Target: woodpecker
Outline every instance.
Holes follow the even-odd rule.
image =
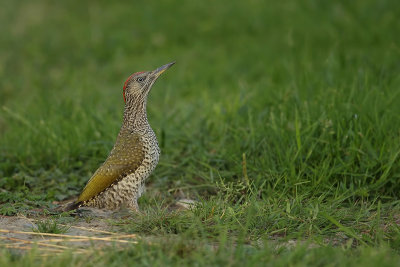
[[[123,87],[123,96],[125,104],[122,126],[117,137],[115,144],[106,160],[96,171],[87,183],[77,200],[69,205],[65,210],[72,210],[81,207],[90,207],[109,210],[114,210],[124,207],[135,211],[139,211],[137,201],[143,192],[145,187],[145,181],[155,168],[159,160],[160,152],[156,136],[148,121],[146,107],[148,94],[154,83],[163,72],[172,66],[176,62],[173,62],[162,66],[153,71],[141,72],[137,72],[131,75],[126,81]]]

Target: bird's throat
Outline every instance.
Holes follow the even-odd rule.
[[[127,128],[132,130],[141,126],[148,124],[146,106],[146,99],[143,100],[145,101],[141,101],[135,102],[137,101],[128,102],[128,100],[125,106],[123,121],[123,126]]]

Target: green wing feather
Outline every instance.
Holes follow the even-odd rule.
[[[142,142],[138,134],[129,132],[128,130],[121,130],[117,138],[116,143],[109,156],[106,160],[97,170],[88,182],[78,199],[78,202],[87,201],[100,193],[109,187],[116,181],[132,173],[142,164],[144,157],[144,151]]]

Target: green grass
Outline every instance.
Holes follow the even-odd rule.
[[[4,266],[13,266],[17,263],[22,266],[32,266],[32,263],[41,263],[41,266],[80,266],[121,266],[121,264],[133,264],[141,266],[161,265],[176,266],[188,266],[193,265],[204,266],[317,266],[397,266],[400,259],[399,255],[393,255],[392,251],[386,247],[373,248],[369,247],[363,247],[351,249],[327,247],[311,248],[304,243],[291,248],[274,249],[269,246],[268,241],[261,242],[256,246],[248,246],[241,244],[225,244],[221,247],[196,243],[185,240],[167,239],[152,245],[143,243],[115,252],[109,251],[93,251],[89,264],[87,255],[75,255],[71,253],[65,253],[57,257],[40,258],[37,252],[33,251],[22,257],[11,255],[5,251],[0,251],[0,263]]]
[[[150,244],[143,242],[125,251],[93,252],[93,262],[104,265],[135,261],[143,265],[159,264],[168,265],[244,265],[316,265],[398,265],[400,248],[400,129],[400,24],[398,19],[400,4],[391,0],[319,1],[163,1],[151,3],[144,1],[96,2],[4,1],[0,14],[0,214],[13,215],[39,208],[52,209],[55,201],[65,200],[77,195],[111,148],[121,123],[123,106],[122,84],[132,72],[153,69],[176,59],[176,64],[163,75],[151,91],[148,106],[149,120],[158,137],[162,152],[160,163],[149,180],[147,193],[139,201],[144,213],[132,219],[113,222],[126,230],[161,240]],[[1,265],[13,264],[28,265],[37,260],[34,252],[21,256],[1,249]],[[41,263],[51,265],[86,264],[84,257],[66,254]],[[196,199],[201,203],[187,212],[170,211],[178,198]],[[273,244],[285,244],[294,240],[299,243],[292,248],[275,248]]]
[[[56,220],[52,219],[46,219],[42,220],[39,220],[36,222],[37,228],[32,229],[36,232],[43,233],[63,234],[66,233],[69,229],[69,227],[67,226],[60,225]]]

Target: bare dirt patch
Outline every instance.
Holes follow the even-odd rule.
[[[122,247],[131,244],[137,243],[139,237],[135,234],[131,234],[120,232],[105,218],[97,217],[88,221],[87,218],[79,218],[65,225],[61,224],[59,225],[67,227],[66,232],[61,234],[47,233],[41,233],[36,230],[38,227],[38,218],[32,219],[21,215],[19,216],[0,216],[0,245],[7,248],[20,252],[32,249],[34,247],[44,254],[49,253],[60,253],[66,250],[71,249],[79,253],[84,253],[93,249],[97,249],[112,245],[115,247]]]

